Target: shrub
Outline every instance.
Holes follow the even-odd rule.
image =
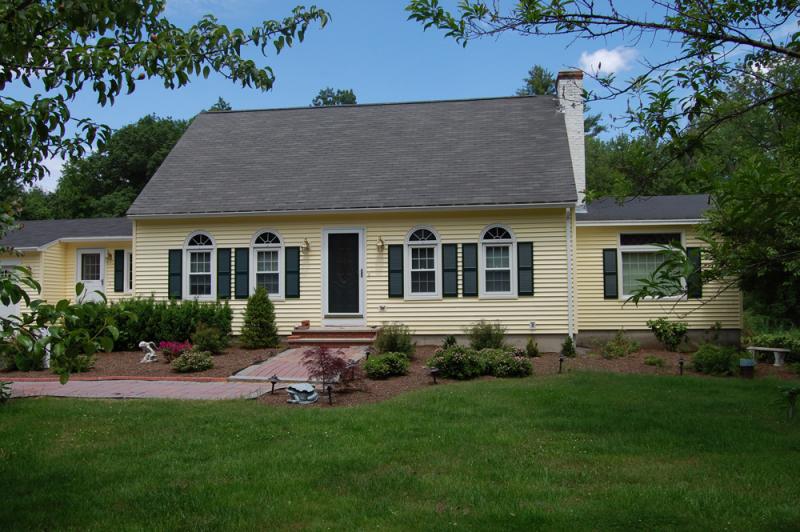
[[[562,344],[561,355],[568,357],[575,357],[577,353],[573,339],[568,335]]]
[[[347,368],[348,362],[342,355],[342,350],[333,351],[326,347],[321,347],[317,346],[305,351],[302,361],[309,374],[310,379],[320,381],[324,384],[335,382]]]
[[[408,373],[409,365],[409,361],[407,357],[404,353],[387,353],[370,357],[364,364],[364,370],[368,378],[377,380],[386,379],[390,377],[404,375]]]
[[[253,295],[249,297],[244,316],[244,322],[240,339],[243,347],[249,349],[278,347],[279,343],[278,332],[275,322],[274,307],[264,287],[258,287]]]
[[[649,355],[644,358],[644,364],[650,366],[658,367],[661,368],[665,366],[665,360],[659,356]]]
[[[502,378],[507,377],[522,377],[531,375],[533,372],[533,367],[531,363],[527,358],[516,356],[511,352],[507,350],[497,349],[485,349],[478,352],[478,356],[483,359],[485,373],[493,376]]]
[[[733,348],[706,343],[701,346],[694,355],[692,361],[694,370],[705,374],[718,375],[732,375],[736,370],[737,351]]]
[[[457,345],[457,342],[455,336],[451,335],[449,335],[445,337],[445,338],[442,345],[442,349],[448,349]]]
[[[379,330],[374,343],[374,346],[378,354],[387,353],[404,353],[409,359],[413,356],[415,349],[415,344],[412,342],[411,333],[408,327],[402,324],[388,324],[382,326]]]
[[[475,350],[461,346],[456,346],[448,349],[439,349],[427,363],[428,367],[434,367],[438,368],[442,376],[462,380],[468,380],[485,374],[485,363]]]
[[[192,349],[192,344],[188,342],[161,341],[158,345],[158,350],[161,351],[167,363],[171,363],[176,358],[185,352]]]
[[[16,369],[20,371],[37,371],[43,369],[43,359],[41,355],[34,351],[28,349],[24,349],[19,343],[19,336],[1,344],[0,345],[0,359],[2,359],[2,369],[9,371]]]
[[[213,368],[214,365],[211,353],[193,349],[183,353],[172,361],[172,366],[173,370],[179,373],[186,373],[204,371]]]
[[[671,322],[664,318],[660,318],[655,320],[649,320],[647,324],[659,342],[669,351],[676,351],[678,347],[686,338],[688,331],[688,325],[684,322]]]
[[[217,355],[221,354],[228,345],[229,341],[227,336],[222,333],[218,328],[201,323],[198,326],[195,332],[191,337],[192,343],[197,350]]]
[[[11,383],[3,381],[0,381],[0,405],[6,402],[10,399],[11,395]]]
[[[789,365],[791,371],[800,376],[800,362],[796,362]]]
[[[527,342],[524,351],[524,355],[530,358],[534,358],[540,356],[538,345],[534,338],[530,337]]]
[[[488,348],[500,349],[505,347],[505,329],[497,322],[491,323],[484,320],[482,320],[465,330],[469,338],[470,347],[475,350],[480,350]]]
[[[612,359],[625,357],[639,350],[639,343],[629,338],[625,335],[624,331],[620,329],[616,333],[614,337],[603,345],[601,349],[601,356],[606,359]]]
[[[772,347],[789,349],[792,355],[800,355],[800,329],[797,329],[788,331],[772,333],[764,333],[753,336],[749,339],[750,345],[762,347]]]

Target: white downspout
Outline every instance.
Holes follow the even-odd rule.
[[[566,208],[566,220],[565,224],[566,236],[567,268],[567,288],[568,292],[567,296],[568,318],[568,334],[573,340],[575,339],[574,324],[574,304],[573,281],[573,250],[572,227],[572,207]]]

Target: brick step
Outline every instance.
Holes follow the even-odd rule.
[[[368,345],[372,344],[374,340],[374,336],[370,337],[354,337],[332,336],[321,337],[301,335],[301,336],[292,335],[287,338],[287,343],[294,346],[301,345],[334,345],[338,346],[357,345]]]

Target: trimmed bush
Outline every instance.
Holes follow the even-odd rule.
[[[404,353],[409,359],[414,356],[415,345],[412,341],[410,329],[405,325],[401,324],[387,324],[382,326],[379,330],[374,343],[377,354],[390,353]]]
[[[192,343],[198,351],[208,352],[214,355],[220,355],[229,344],[229,338],[221,332],[217,327],[211,326],[201,323],[198,326],[195,332],[191,337]]]
[[[183,353],[172,362],[172,366],[173,370],[179,373],[186,373],[204,371],[213,368],[214,365],[212,355],[208,352],[193,349]]]
[[[526,358],[519,356],[515,356],[511,351],[502,349],[485,349],[478,352],[478,356],[483,360],[485,374],[492,375],[499,378],[514,377],[524,377],[533,374],[533,367],[530,361]]]
[[[574,340],[568,335],[562,344],[561,355],[572,358],[576,356],[577,352],[576,351]]]
[[[531,358],[539,357],[540,355],[538,345],[534,338],[530,337],[527,342],[523,354],[528,357]]]
[[[434,367],[438,368],[442,376],[460,380],[468,380],[485,374],[485,361],[478,354],[475,350],[461,346],[456,346],[448,349],[441,349],[437,350],[427,364],[430,367]]]
[[[665,360],[659,356],[649,355],[644,358],[644,364],[650,366],[658,367],[661,368],[665,366]]]
[[[685,341],[688,333],[688,325],[684,322],[672,322],[663,317],[655,320],[649,320],[647,324],[659,342],[669,351],[676,351],[679,345]]]
[[[492,323],[485,320],[482,320],[465,330],[469,338],[470,346],[473,350],[492,349],[501,349],[505,347],[505,329],[497,322]]]
[[[601,349],[601,356],[606,359],[613,359],[625,357],[639,350],[639,343],[629,338],[625,335],[624,331],[620,329],[616,333],[614,337],[603,345]]]
[[[404,375],[408,373],[410,363],[407,357],[404,353],[388,353],[380,355],[373,356],[364,362],[364,370],[366,374],[370,379],[379,380],[386,379],[390,377]]]
[[[736,371],[737,365],[738,353],[736,349],[707,343],[700,346],[698,350],[693,356],[692,362],[694,370],[704,374],[717,375],[733,375]]]
[[[275,322],[274,306],[270,299],[266,290],[262,287],[258,287],[253,295],[249,296],[244,316],[244,322],[240,339],[243,347],[247,349],[268,348],[277,347],[279,343],[278,331]]]

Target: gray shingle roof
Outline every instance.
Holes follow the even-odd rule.
[[[623,204],[619,204],[615,198],[603,198],[590,203],[587,208],[588,212],[577,214],[577,221],[612,221],[619,220],[623,221],[660,220],[687,220],[702,219],[705,211],[710,208],[708,195],[704,194],[692,195],[643,196],[626,199]]]
[[[18,222],[22,227],[7,234],[0,242],[0,246],[9,246],[17,248],[39,247],[51,242],[64,238],[132,237],[132,225],[131,220],[124,218],[95,218],[93,219],[40,220]]]
[[[199,114],[127,213],[131,215],[302,211],[575,202],[576,196],[564,118],[552,97],[511,97],[507,98],[208,113]]]

